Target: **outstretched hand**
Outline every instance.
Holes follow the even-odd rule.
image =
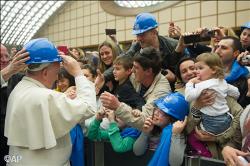
[[[67,95],[66,96],[70,98],[71,99],[75,99],[77,97],[76,90],[76,86],[72,86],[70,87],[63,93]]]
[[[96,94],[99,94],[100,89],[102,88],[105,83],[104,75],[103,75],[99,69],[97,69],[97,76],[95,80],[95,86]]]
[[[22,50],[16,53],[12,59],[12,60],[6,68],[2,69],[1,73],[3,77],[4,80],[6,81],[13,75],[23,70],[27,67],[27,64],[25,64],[26,61],[30,59],[29,54],[24,48]]]
[[[173,132],[175,134],[180,134],[183,130],[185,127],[187,123],[187,117],[186,115],[184,121],[176,121],[173,125],[172,133]]]
[[[250,154],[248,153],[243,152],[239,150],[233,148],[229,146],[225,146],[222,151],[222,155],[227,166],[235,166],[235,165],[239,166],[243,165],[239,159],[238,155],[239,156],[250,156]]]
[[[153,130],[154,126],[154,125],[153,121],[151,117],[148,117],[145,121],[143,126],[142,131],[147,134],[148,134]]]
[[[108,92],[105,92],[101,94],[100,99],[102,103],[102,104],[104,107],[115,111],[120,105],[121,103],[119,101],[117,97],[112,94]]]

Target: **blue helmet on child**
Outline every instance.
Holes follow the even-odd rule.
[[[133,30],[132,34],[135,35],[137,35],[145,32],[157,27],[158,25],[157,21],[156,23],[156,19],[153,14],[147,13],[141,13],[137,15],[134,23]]]
[[[245,28],[250,29],[250,22],[246,22],[242,27],[241,25],[241,30],[242,32]]]
[[[60,57],[58,52],[56,48],[48,39],[44,38],[37,38],[39,39],[34,39],[28,42],[24,47],[29,54],[30,58],[29,60],[24,63],[29,64],[38,64],[47,63],[58,62],[62,61],[61,57]]]
[[[187,101],[186,101],[184,96],[181,94],[177,92],[175,93],[171,93],[159,99],[158,99],[154,102],[157,107],[164,112],[169,115],[177,119],[178,120],[184,120],[185,116],[187,116],[189,112],[189,105]]]

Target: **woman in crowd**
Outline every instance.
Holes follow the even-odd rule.
[[[74,58],[74,59],[79,60],[85,57],[85,54],[83,50],[79,48],[73,48],[69,50],[70,55]]]
[[[212,158],[222,159],[221,153],[221,149],[230,139],[235,133],[235,131],[239,129],[239,119],[240,115],[243,110],[243,108],[238,104],[236,100],[231,97],[226,97],[227,103],[230,110],[230,112],[233,116],[234,117],[233,121],[229,130],[227,130],[225,134],[218,136],[214,136],[210,134],[206,133],[203,132],[196,127],[199,123],[201,118],[200,109],[201,108],[205,106],[208,106],[213,104],[216,96],[216,92],[209,90],[204,90],[198,99],[190,104],[191,106],[190,112],[188,118],[188,125],[186,126],[186,130],[188,134],[192,132],[191,131],[195,129],[195,135],[197,139],[206,143],[208,147],[208,149],[212,154]],[[179,78],[182,82],[183,87],[176,90],[184,94],[185,88],[185,84],[191,79],[195,77],[196,77],[196,72],[195,63],[194,59],[193,59],[189,57],[185,57],[181,59],[177,65],[177,69],[176,73]],[[190,153],[193,154],[192,150]]]
[[[109,69],[113,64],[113,62],[119,54],[116,45],[112,41],[108,40],[105,41],[99,45],[98,52],[99,50],[99,58],[100,60],[98,68],[99,69],[98,76],[96,82],[96,93],[98,94],[104,91],[107,91],[112,92],[114,88],[112,87],[115,86],[117,84],[115,80],[113,79],[110,81],[106,82],[104,86],[103,87],[104,82],[104,78],[102,74],[103,74],[105,70]]]

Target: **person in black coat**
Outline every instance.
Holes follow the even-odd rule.
[[[114,93],[118,98],[120,102],[123,102],[129,105],[133,108],[135,108],[141,110],[142,110],[142,106],[145,105],[145,102],[142,95],[141,97],[139,93],[137,93],[129,79],[129,75],[130,76],[132,72],[133,62],[131,57],[127,56],[118,56],[113,63],[113,65],[114,71],[113,69],[114,78],[118,83],[118,84],[115,88]]]

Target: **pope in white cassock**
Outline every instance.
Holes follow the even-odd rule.
[[[42,38],[29,41],[24,47],[29,54],[30,58],[26,63],[28,66],[26,76],[19,82],[10,95],[7,106],[7,110],[5,122],[5,135],[8,139],[8,145],[10,146],[9,153],[11,157],[16,156],[20,156],[20,160],[17,162],[9,162],[8,165],[14,165],[37,166],[42,165],[55,166],[70,165],[69,160],[72,148],[69,132],[79,121],[90,118],[96,112],[96,98],[94,85],[84,76],[77,61],[70,56],[60,55],[54,45],[49,40]],[[63,61],[64,68],[72,75],[75,77],[76,89],[77,97],[73,100],[69,98],[64,94],[51,89],[57,78],[60,66],[60,61]]]

